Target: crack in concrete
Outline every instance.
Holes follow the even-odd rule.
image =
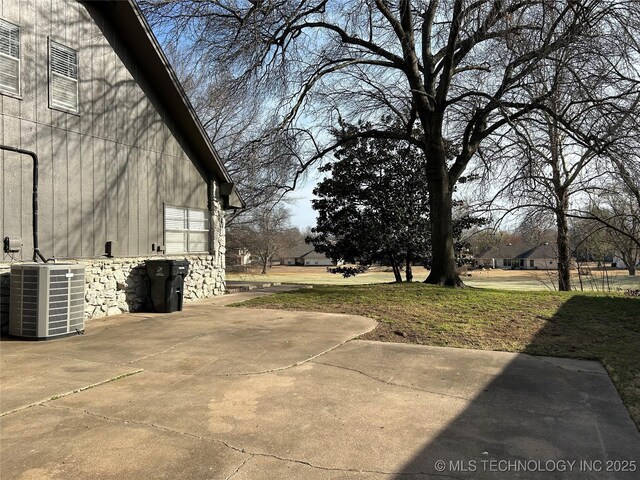
[[[144,427],[148,427],[169,433],[185,436],[208,442],[213,442],[218,443],[235,452],[244,454],[249,456],[243,463],[229,478],[236,474],[240,468],[244,465],[251,459],[257,457],[269,458],[285,462],[303,465],[314,469],[326,471],[349,473],[356,473],[386,475],[391,476],[409,476],[427,475],[454,478],[460,478],[451,475],[428,472],[397,472],[389,471],[348,468],[328,467],[314,464],[305,460],[283,457],[278,455],[261,452],[254,452],[248,451],[244,448],[236,446],[224,440],[216,438],[206,437],[192,433],[173,429],[169,427],[150,422],[144,422],[136,420],[130,420],[98,414],[85,409],[47,404],[39,404],[40,407],[67,410],[83,413],[90,416],[112,422],[136,425]]]
[[[226,377],[245,376],[258,375],[283,371],[302,365],[322,356],[345,344],[358,338],[363,335],[372,331],[378,326],[376,322],[372,327],[349,338],[315,355],[310,355],[307,359],[280,367],[269,369],[244,372],[228,373],[209,375],[212,377]],[[138,362],[167,352],[177,347],[194,340],[200,338],[210,335],[209,333],[204,333],[181,341],[162,350],[118,365],[123,366]],[[188,375],[194,376],[218,360],[212,360]],[[159,370],[158,373],[166,373]],[[147,369],[151,372],[156,370]]]
[[[337,344],[315,355],[311,355],[306,359],[295,363],[280,367],[256,371],[231,373],[219,374],[210,375],[212,377],[228,377],[247,376],[258,375],[279,372],[297,367],[310,362],[313,363],[314,360],[342,346],[360,336],[371,331],[376,328],[375,324],[371,329],[367,330]],[[196,375],[216,361],[215,360],[206,364],[189,375]]]
[[[192,341],[199,338],[209,335],[210,334],[200,334],[193,337],[188,338],[174,344],[160,351],[155,352],[145,356],[120,364],[118,366],[124,366],[129,365],[136,362],[142,361],[167,352],[175,348],[184,344]]]
[[[99,382],[88,385],[62,393],[53,395],[54,396],[25,405],[6,412],[0,413],[0,417],[11,414],[39,405],[43,405],[48,402],[71,395],[115,381],[143,372],[145,369],[139,369],[134,371],[124,373]]]
[[[425,393],[428,393],[445,397],[453,398],[465,401],[472,401],[472,398],[434,391],[399,383],[392,382],[391,379],[387,381],[369,374],[360,370],[348,367],[322,362],[314,362],[312,363],[349,371],[360,374],[371,379],[386,385],[390,385],[408,389]]]
[[[386,381],[380,378],[376,377],[357,369],[323,362],[311,362],[316,364],[345,370],[360,374],[366,377],[386,385],[391,385],[425,393],[437,395],[449,398],[453,398],[469,402],[480,403],[491,406],[492,402],[481,400],[477,397],[471,398],[440,392],[425,389],[408,385]],[[514,411],[534,415],[549,416],[549,412],[541,412],[515,407],[509,404],[508,408]],[[583,407],[585,406],[578,403],[572,402],[571,405],[575,405]]]
[[[229,480],[237,474],[245,465],[247,463],[255,457],[252,455],[251,455],[245,459],[229,476],[227,476],[225,480]]]

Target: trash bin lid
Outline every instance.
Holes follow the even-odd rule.
[[[190,262],[186,259],[172,259],[170,260],[169,260],[173,266],[189,266],[190,264]]]

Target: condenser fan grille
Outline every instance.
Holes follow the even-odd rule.
[[[80,265],[23,264],[12,266],[11,275],[10,306],[10,334],[30,338],[48,338],[73,333],[84,328],[84,267]]]

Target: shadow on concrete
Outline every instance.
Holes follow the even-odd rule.
[[[627,382],[640,379],[640,366],[631,363],[630,356],[640,349],[640,300],[631,298],[606,298],[622,311],[637,313],[612,319],[610,314],[599,322],[595,321],[601,297],[574,296],[563,305],[529,344],[525,351],[532,354],[546,353],[549,357],[518,355],[495,377],[483,389],[457,417],[402,468],[395,478],[487,478],[491,479],[536,478],[594,478],[637,479],[640,471],[640,435],[604,369],[597,363],[550,357],[565,352],[569,338],[576,338],[575,347],[568,352],[575,357],[594,358],[593,351],[603,356],[606,363],[615,361],[620,375],[627,375]],[[637,338],[627,344],[612,343],[614,338]],[[616,335],[617,329],[626,329],[635,335]],[[620,371],[626,360],[631,371]],[[558,367],[549,370],[549,364]]]

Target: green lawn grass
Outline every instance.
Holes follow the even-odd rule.
[[[254,299],[240,305],[248,307],[329,312],[368,316],[379,321],[378,327],[362,337],[372,340],[415,343],[429,345],[529,353],[529,354],[599,360],[609,373],[632,417],[640,430],[640,299],[617,293],[600,293],[533,291],[514,291],[470,288],[452,289],[415,283],[344,286],[318,286],[311,289],[288,292]]]

